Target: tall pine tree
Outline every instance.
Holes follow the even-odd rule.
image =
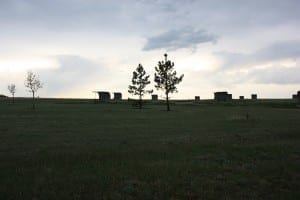
[[[148,84],[150,84],[150,80],[149,79],[150,75],[146,75],[146,72],[141,64],[140,63],[134,72],[133,71],[132,81],[132,85],[129,85],[129,90],[127,91],[131,94],[140,96],[139,97],[139,107],[141,110],[142,106],[142,98],[145,94],[154,92],[152,91],[154,90],[147,90],[145,89]]]
[[[160,89],[164,91],[166,96],[167,110],[168,111],[170,111],[169,98],[169,94],[172,93],[173,93],[178,91],[176,87],[176,85],[180,83],[182,80],[184,76],[183,73],[181,76],[177,77],[177,73],[174,69],[174,63],[167,59],[167,54],[164,54],[165,58],[165,61],[159,61],[157,67],[155,67],[155,75],[154,80],[156,83],[155,87],[157,88],[155,89]]]

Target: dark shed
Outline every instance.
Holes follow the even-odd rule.
[[[114,100],[117,101],[123,100],[122,99],[122,93],[118,92],[115,92],[114,95]]]
[[[158,99],[158,95],[153,94],[152,97],[152,101],[157,101]]]
[[[214,100],[219,102],[222,101],[227,101],[232,100],[232,94],[228,94],[227,92],[215,92],[214,95]]]
[[[97,92],[99,96],[99,101],[104,102],[110,101],[110,93],[105,91],[99,91]]]

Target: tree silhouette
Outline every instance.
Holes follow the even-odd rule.
[[[135,71],[133,71],[132,81],[132,85],[129,85],[129,90],[127,91],[131,94],[140,96],[139,97],[139,107],[141,110],[142,106],[142,97],[147,93],[151,94],[154,91],[152,90],[147,90],[145,89],[148,84],[150,84],[150,83],[149,79],[150,75],[146,75],[146,72],[141,64],[139,64]]]
[[[155,67],[155,75],[154,80],[156,83],[155,87],[159,90],[160,89],[164,91],[165,91],[167,106],[167,111],[170,111],[169,98],[169,93],[173,93],[178,91],[176,87],[176,85],[180,83],[182,80],[184,76],[183,74],[179,77],[176,76],[177,72],[174,69],[174,63],[167,59],[167,54],[164,54],[165,60],[166,61],[159,61],[157,67]]]
[[[39,77],[32,72],[33,71],[29,71],[28,70],[27,75],[25,82],[25,87],[29,88],[29,92],[33,93],[32,94],[32,101],[33,103],[32,108],[35,109],[35,94],[38,90],[39,89],[43,87],[42,83],[40,82]]]
[[[12,94],[13,100],[13,105],[14,103],[14,95],[16,91],[16,87],[15,84],[10,84],[9,86],[8,84],[8,89],[11,94]]]

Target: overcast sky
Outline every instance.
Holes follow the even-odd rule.
[[[17,90],[16,96],[31,96],[24,86],[26,71],[31,70],[39,76],[44,85],[37,95],[41,97],[65,97],[94,98],[92,91],[99,90],[114,92],[122,92],[125,98],[129,97],[127,90],[134,69],[141,63],[153,80],[154,68],[159,60],[163,60],[163,54],[167,52],[170,60],[174,61],[177,72],[185,75],[182,83],[178,86],[179,92],[172,95],[172,98],[193,98],[196,94],[204,98],[213,98],[214,91],[228,91],[236,98],[241,95],[249,98],[252,92],[263,98],[287,98],[300,89],[300,1],[295,0],[173,0],[21,0],[0,0],[0,94],[8,94],[7,85],[15,82]],[[154,91],[162,97],[163,92]],[[149,89],[154,87],[153,81]]]

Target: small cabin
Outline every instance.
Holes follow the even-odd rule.
[[[300,102],[300,91],[298,91],[297,94],[293,94],[292,96],[293,100]]]
[[[195,101],[198,102],[200,101],[200,96],[195,96]]]
[[[117,101],[121,101],[122,99],[122,93],[118,92],[115,92],[114,95],[114,100]]]
[[[244,100],[244,96],[239,96],[239,100]]]
[[[153,94],[152,97],[152,101],[158,101],[158,95]]]
[[[228,94],[228,92],[215,92],[214,95],[214,100],[220,102],[224,102],[232,100],[232,94]]]
[[[110,101],[110,97],[111,99],[110,94],[111,93],[104,91],[101,91],[97,92],[99,97],[99,101],[102,102],[106,102]]]
[[[297,100],[298,99],[298,95],[297,94],[293,94],[292,97],[293,100]]]
[[[251,99],[253,100],[257,100],[257,94],[251,94]]]

